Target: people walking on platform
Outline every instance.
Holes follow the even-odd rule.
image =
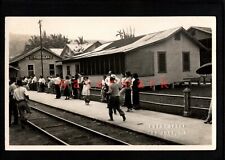
[[[83,73],[79,74],[80,73],[76,73],[79,75],[78,81],[79,87],[79,99],[82,99],[82,94],[83,86],[84,76],[83,78]]]
[[[88,105],[90,101],[90,93],[91,83],[89,79],[88,80],[88,76],[84,76],[83,87],[82,94],[84,98],[85,104],[87,104]]]
[[[131,84],[132,88],[132,100],[134,109],[140,109],[140,105],[139,90],[139,86],[140,82],[138,76],[137,72],[136,74],[135,72],[133,75],[132,82],[132,86]]]
[[[105,82],[106,76],[107,75],[104,75],[102,80],[101,83],[101,102],[107,102],[106,98],[106,94],[108,90]]]
[[[57,74],[56,73],[56,78],[54,80],[55,89],[56,95],[56,99],[59,99],[61,96],[60,88],[61,80],[60,76]]]
[[[73,97],[75,99],[79,98],[79,82],[78,78],[79,80],[79,76],[77,73],[72,79],[72,83]]]
[[[11,78],[9,86],[9,123],[10,127],[12,125],[17,125],[18,123],[18,111],[15,99],[13,97],[14,91],[17,87],[15,81],[16,83],[16,79],[15,78]],[[12,120],[12,114],[13,116],[13,123]]]
[[[116,82],[115,84],[115,79],[114,77],[110,77],[109,91],[107,93],[109,96],[108,106],[110,119],[108,120],[113,121],[113,110],[117,110],[119,112],[120,116],[122,116],[124,122],[126,119],[125,114],[120,108],[119,90],[119,86]]]
[[[212,102],[210,102],[210,104],[207,118],[206,119],[204,122],[205,124],[210,123],[208,124],[212,124]]]
[[[126,78],[125,81],[125,102],[124,104],[127,108],[127,112],[133,111],[132,110],[132,104],[131,99],[132,101],[131,96],[131,85],[132,77],[131,79],[131,74],[129,71],[125,73]]]
[[[31,113],[30,109],[27,103],[27,101],[29,98],[28,93],[27,95],[27,90],[26,88],[22,86],[22,82],[21,80],[17,80],[17,83],[16,83],[18,87],[14,90],[14,92],[13,97],[16,101],[20,116],[21,127],[24,128],[25,128],[25,124],[27,120],[25,116],[26,113]]]
[[[65,100],[69,100],[71,95],[71,89],[72,91],[71,86],[71,82],[68,75],[67,77],[66,75],[66,78],[64,82],[64,96],[66,97]]]

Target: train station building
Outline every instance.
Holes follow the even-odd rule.
[[[10,72],[10,74],[11,77],[15,76],[18,77],[31,76],[35,75],[39,77],[42,73],[41,53],[41,49],[42,48],[38,47],[24,54],[22,54],[11,59],[9,63],[12,69],[12,67],[17,69],[17,74],[13,73],[13,76]],[[43,67],[43,75],[46,79],[47,76],[52,76],[56,74],[62,74],[62,66],[59,64],[58,66],[58,62],[62,60],[62,58],[60,56],[49,49],[43,47],[42,51]]]
[[[186,30],[182,27],[178,27],[158,32],[152,33],[137,37],[115,41],[104,44],[92,51],[66,58],[62,60],[62,65],[65,70],[64,75],[71,73],[70,66],[74,65],[72,75],[76,72],[83,73],[90,76],[92,81],[96,83],[102,79],[102,75],[107,74],[110,69],[116,74],[124,73],[125,71],[129,71],[132,73],[137,73],[143,81],[144,85],[149,86],[150,81],[155,83],[153,85],[159,85],[164,78],[168,84],[180,81],[186,78],[200,77],[196,74],[196,70],[200,67],[200,50],[207,50],[207,48],[194,38],[188,34]]]

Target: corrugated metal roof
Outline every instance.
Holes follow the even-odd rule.
[[[100,51],[104,49],[112,43],[113,42],[109,42],[105,43],[93,50],[94,51]]]
[[[60,56],[63,50],[63,48],[49,48],[50,50],[59,56]]]
[[[131,44],[136,41],[145,36],[143,35],[141,35],[141,36],[129,38],[117,40],[112,42],[111,44],[104,48],[105,49],[113,49],[118,48]]]
[[[9,68],[19,71],[19,68],[17,68],[13,66],[9,65]]]
[[[212,34],[212,32],[211,28],[205,27],[191,26],[188,30],[192,29],[196,29],[207,33]]]
[[[186,31],[182,28],[184,27],[176,27],[178,28],[174,28],[158,32],[152,33],[142,36],[132,43],[127,44],[129,45],[122,46],[118,48],[110,49],[106,49],[99,51],[95,51],[89,52],[82,54],[71,57],[73,58],[64,59],[66,60],[79,59],[83,58],[87,58],[91,57],[100,56],[112,54],[124,52],[128,52],[129,51],[146,45],[150,45],[168,38],[174,34],[180,31],[184,31],[186,33]],[[199,42],[195,40],[187,34],[186,34],[192,41],[197,44],[197,45],[202,46]],[[124,40],[126,40],[125,38]]]
[[[71,50],[72,52],[73,50],[74,54],[81,53],[81,52],[85,52],[85,50],[86,50],[94,44],[97,42],[93,42],[95,43],[91,43],[77,44],[79,43],[67,44],[67,45]]]
[[[72,59],[76,59],[92,57],[96,56],[107,55],[117,53],[126,52],[142,46],[153,43],[157,41],[159,41],[168,37],[176,32],[182,28],[183,27],[177,27],[179,28],[175,28],[163,31],[152,33],[143,36],[139,36],[139,37],[135,39],[137,41],[131,41],[134,43],[127,43],[129,44],[118,48],[105,50],[100,51],[96,52],[95,51],[89,52],[72,57]],[[125,41],[126,39],[122,40]],[[130,40],[129,42],[131,42]]]

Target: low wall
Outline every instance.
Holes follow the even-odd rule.
[[[154,111],[179,115],[183,115],[184,107],[184,96],[182,95],[161,94],[156,93],[152,93],[140,92],[140,104],[142,109],[144,109]],[[190,117],[202,119],[204,119],[207,117],[208,109],[210,104],[211,98],[209,97],[203,97],[191,96],[191,110]],[[98,89],[91,89],[91,99],[96,101],[100,101],[100,90]]]

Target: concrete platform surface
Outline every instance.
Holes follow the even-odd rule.
[[[68,111],[73,112],[103,121],[126,128],[164,139],[175,142],[180,144],[191,145],[212,145],[212,125],[203,123],[204,121],[202,120],[184,117],[176,115],[162,113],[158,112],[143,110],[135,110],[132,112],[126,112],[127,109],[125,107],[121,107],[123,111],[125,111],[126,116],[126,120],[124,123],[118,113],[114,117],[114,121],[108,121],[109,117],[106,103],[102,103],[94,101],[91,101],[89,105],[85,105],[84,101],[75,99],[65,100],[65,97],[63,96],[59,99],[55,99],[55,95],[53,94],[42,93],[34,91],[28,91],[30,99],[45,104],[49,105],[53,107],[60,108]]]

